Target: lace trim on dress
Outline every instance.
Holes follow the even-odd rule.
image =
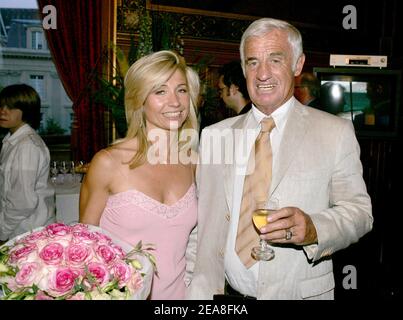
[[[192,183],[185,195],[172,205],[168,205],[160,202],[135,189],[130,189],[110,196],[105,207],[114,209],[131,204],[139,207],[152,213],[162,216],[166,218],[171,218],[175,217],[189,207],[195,202],[196,194],[196,190],[195,185],[196,184]]]

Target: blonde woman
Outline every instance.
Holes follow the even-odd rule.
[[[116,142],[109,147],[98,152],[94,157],[81,189],[80,200],[80,222],[97,225],[111,232],[121,239],[134,246],[139,241],[155,244],[157,249],[153,252],[157,259],[158,275],[154,278],[150,299],[183,299],[185,294],[184,278],[186,265],[185,252],[189,236],[197,221],[197,202],[191,153],[198,137],[195,105],[199,89],[199,80],[197,74],[187,65],[182,57],[171,51],[160,51],[141,58],[131,66],[125,78],[125,107],[128,129],[126,137]]]

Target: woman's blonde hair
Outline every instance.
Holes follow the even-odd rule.
[[[179,150],[196,149],[198,141],[198,125],[196,113],[197,101],[199,93],[200,85],[198,74],[191,68],[187,66],[183,57],[173,51],[165,50],[153,53],[143,57],[136,61],[129,69],[124,79],[125,93],[125,111],[128,128],[126,136],[122,139],[115,142],[116,143],[135,138],[138,140],[138,149],[134,157],[129,161],[129,165],[132,169],[144,163],[148,152],[149,144],[147,137],[146,122],[143,106],[149,94],[157,88],[166,83],[173,74],[179,69],[186,77],[190,100],[190,106],[189,115],[178,132]],[[182,141],[184,136],[188,136],[190,131],[190,141]]]

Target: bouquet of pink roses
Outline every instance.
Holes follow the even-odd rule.
[[[105,231],[97,227],[80,224],[70,226],[60,223],[56,223],[20,236],[0,247],[0,288],[3,294],[2,300],[36,300],[53,299],[62,300],[105,299],[109,300],[124,299],[146,299],[150,291],[153,271],[155,267],[155,261],[153,256],[141,248],[141,242],[132,251],[127,254],[123,251],[124,244],[119,245],[108,236]],[[136,257],[131,258],[135,253]]]

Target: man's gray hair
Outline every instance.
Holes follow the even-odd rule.
[[[292,49],[293,53],[293,71],[295,71],[296,66],[298,59],[303,53],[302,36],[298,29],[289,23],[285,21],[271,18],[263,18],[256,20],[250,24],[243,34],[240,45],[240,49],[241,65],[245,74],[245,60],[244,49],[246,40],[250,37],[255,36],[259,37],[265,35],[265,34],[274,30],[283,30],[287,32],[288,36],[288,40]]]

